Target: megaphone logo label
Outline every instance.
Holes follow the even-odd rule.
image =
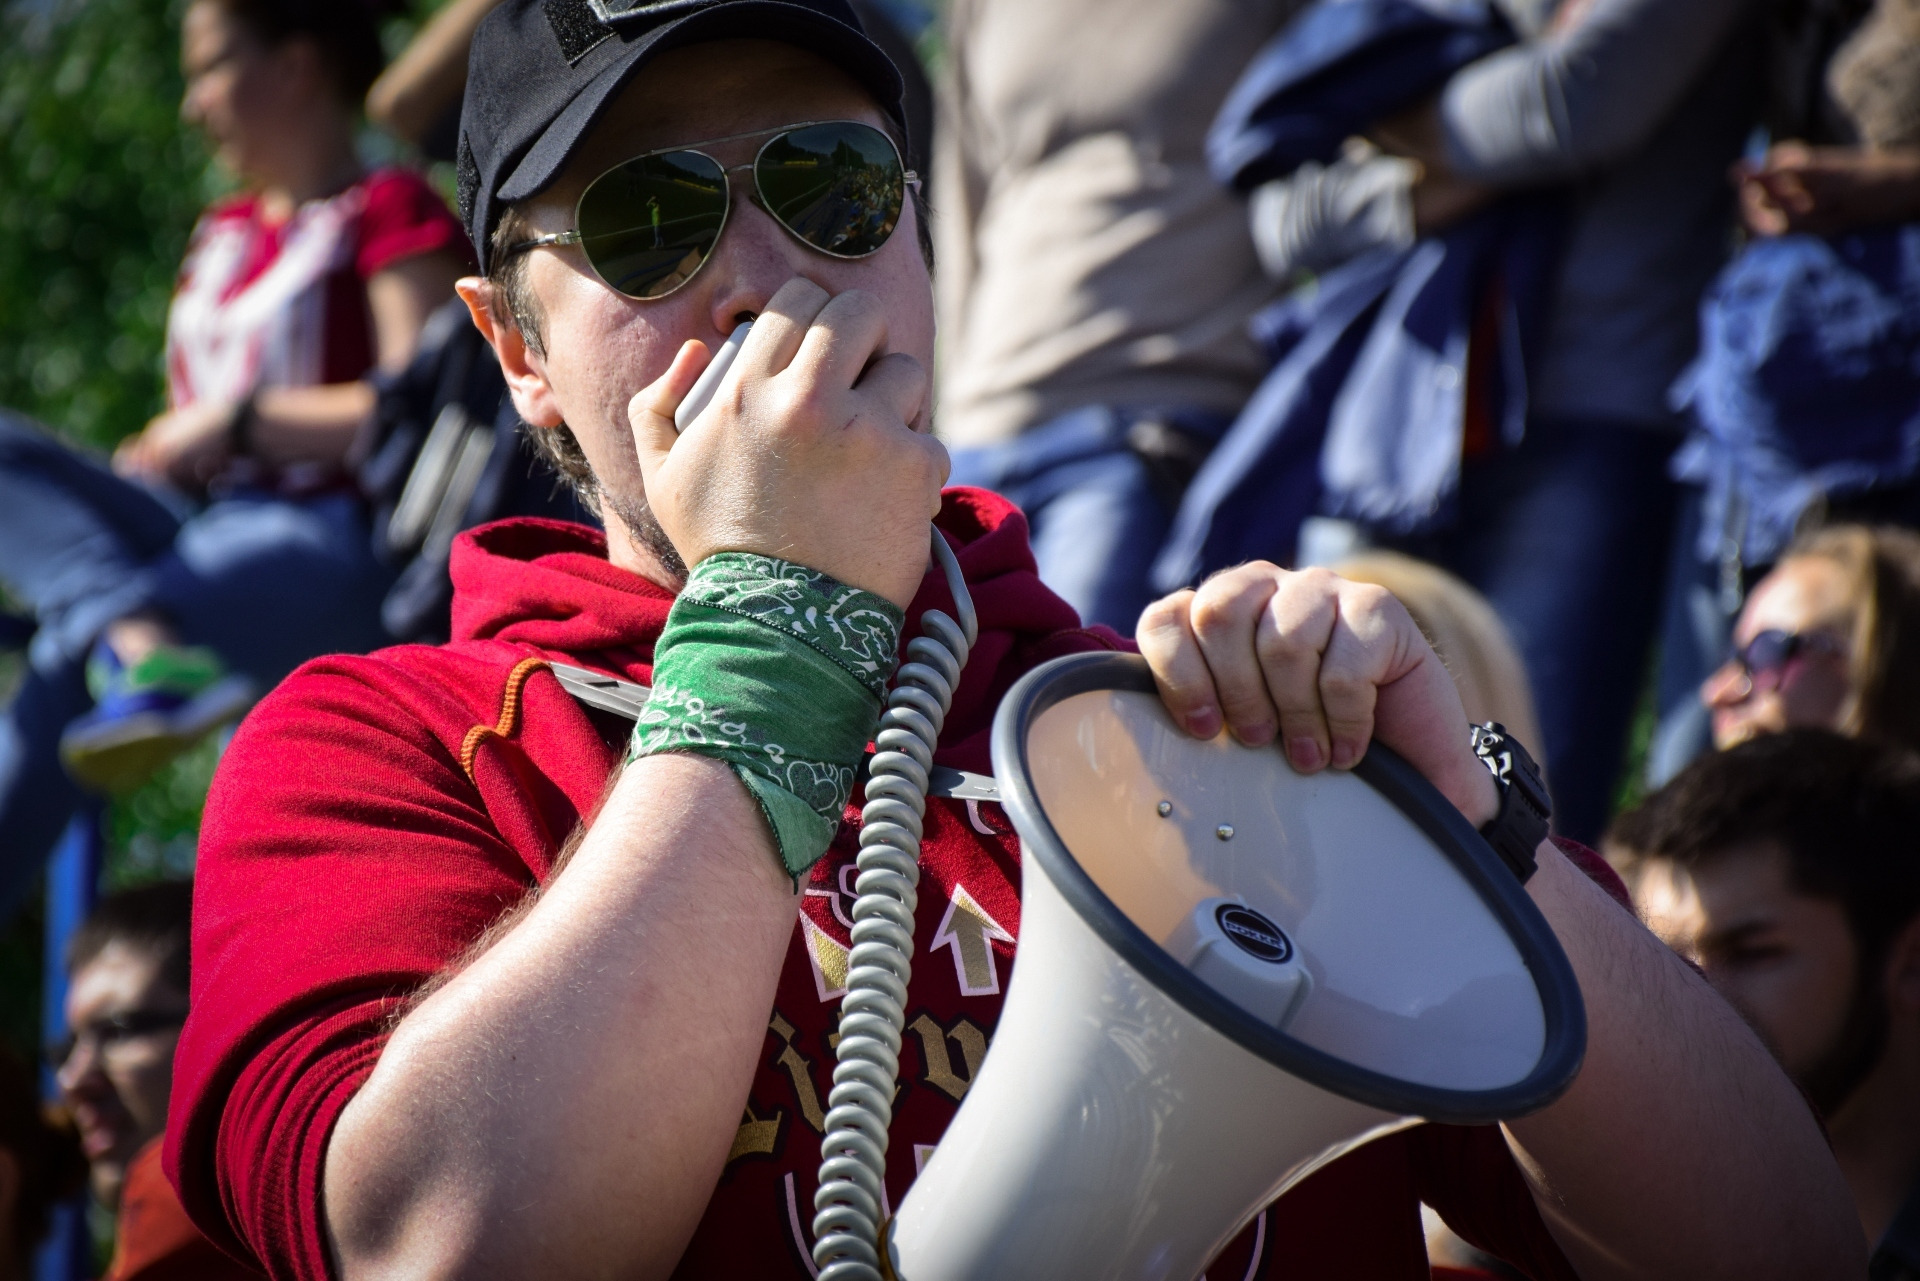
[[[1294,950],[1291,941],[1275,923],[1251,908],[1227,903],[1216,910],[1215,919],[1223,933],[1242,951],[1261,960],[1278,964],[1290,960]]]

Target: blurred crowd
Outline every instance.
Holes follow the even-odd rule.
[[[940,348],[936,429],[952,451],[952,482],[998,490],[1025,513],[1042,579],[1083,617],[1128,634],[1148,601],[1250,558],[1329,569],[1395,593],[1450,667],[1471,720],[1504,723],[1544,762],[1559,834],[1604,848],[1646,921],[1748,1017],[1822,1114],[1874,1254],[1875,1281],[1920,1276],[1920,542],[1920,302],[1920,5],[1911,0],[1148,0],[859,0],[854,9],[907,75],[908,147],[932,211]],[[181,266],[166,337],[167,407],[105,459],[69,448],[45,425],[0,410],[0,574],[27,672],[0,725],[0,912],[16,912],[87,795],[125,795],[316,655],[446,639],[460,535],[506,515],[596,523],[591,474],[555,433],[528,434],[454,284],[476,270],[472,244],[426,168],[452,165],[469,40],[496,0],[451,0],[387,66],[372,0],[192,0],[180,28],[185,118],[205,133],[238,189],[204,211]],[[173,1044],[188,1010],[188,887],[170,883],[108,896],[66,948],[68,1040],[49,1048],[46,1107],[24,1062],[0,1057],[0,1281],[23,1271],[54,1205],[81,1187],[121,1225],[109,1277],[253,1275],[197,1236],[159,1170]],[[1502,1264],[1435,1230],[1434,1261],[1501,1274]],[[369,127],[395,137],[416,165],[364,164]]]

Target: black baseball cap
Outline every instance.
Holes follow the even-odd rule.
[[[619,90],[653,57],[672,49],[722,38],[767,39],[795,45],[834,63],[862,85],[904,131],[903,78],[885,53],[869,39],[847,0],[508,0],[485,18],[473,38],[456,161],[459,205],[483,272],[488,269],[488,241],[504,207],[547,188]]]

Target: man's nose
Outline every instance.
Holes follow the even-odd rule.
[[[181,99],[179,110],[180,117],[188,126],[199,128],[207,116],[201,100],[203,91],[197,79],[188,82]]]
[[[707,269],[713,276],[709,298],[710,319],[716,333],[727,335],[739,324],[758,315],[777,290],[798,274],[828,288],[827,282],[815,273],[826,260],[806,251],[745,191],[738,190],[738,184],[751,178],[737,178],[734,203],[725,229]]]
[[[105,1080],[99,1047],[92,1040],[84,1038],[76,1042],[64,1061],[58,1065],[55,1074],[55,1082],[64,1096],[77,1097],[94,1092]]]

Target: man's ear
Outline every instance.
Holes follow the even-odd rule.
[[[557,398],[546,378],[543,358],[528,346],[517,325],[502,320],[495,309],[495,285],[481,277],[466,277],[456,282],[456,291],[468,307],[473,323],[494,350],[517,410],[526,424],[538,428],[555,428],[564,422]]]
[[[1894,936],[1889,948],[1884,974],[1887,999],[1895,1015],[1910,1018],[1920,1017],[1920,915],[1916,917]]]

